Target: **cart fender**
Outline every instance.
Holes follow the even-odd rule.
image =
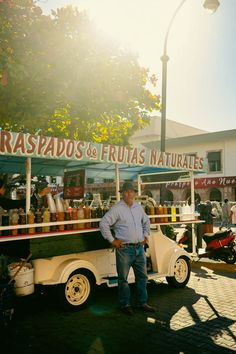
[[[65,283],[68,279],[70,274],[76,270],[82,268],[88,270],[94,275],[96,282],[97,285],[100,285],[101,283],[100,277],[98,272],[96,268],[91,262],[85,260],[81,260],[75,259],[73,260],[69,260],[65,262],[64,262],[57,268],[56,272],[58,275],[58,283]]]
[[[174,274],[174,270],[175,264],[178,258],[182,256],[182,257],[189,258],[187,259],[191,260],[191,258],[189,254],[185,251],[183,249],[179,248],[180,249],[175,249],[175,251],[172,255],[170,259],[168,272],[169,276],[173,276]]]

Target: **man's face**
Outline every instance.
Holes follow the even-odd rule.
[[[123,199],[127,205],[131,206],[133,203],[136,193],[135,191],[131,189],[131,190],[124,191],[123,194]]]

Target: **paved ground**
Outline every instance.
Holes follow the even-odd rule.
[[[236,352],[236,308],[235,304],[236,290],[236,277],[234,271],[227,272],[211,264],[199,263],[193,266],[190,281],[185,289],[172,289],[164,282],[157,284],[150,284],[149,289],[150,304],[154,305],[157,309],[157,314],[149,316],[136,310],[135,316],[131,317],[122,314],[117,307],[117,288],[98,287],[93,302],[88,308],[74,313],[64,312],[58,309],[55,303],[56,298],[50,293],[39,295],[34,294],[17,300],[14,320],[4,333],[0,331],[1,345],[1,353],[44,354],[54,353],[61,354],[67,353],[84,354],[131,354],[182,353],[186,354],[197,353],[206,354],[217,353],[222,354]],[[132,286],[132,292],[136,290]]]

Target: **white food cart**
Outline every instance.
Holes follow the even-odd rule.
[[[78,169],[85,169],[85,174],[115,178],[116,184],[116,199],[119,200],[120,173],[123,179],[133,179],[140,175],[162,171],[190,171],[188,177],[191,182],[192,192],[192,204],[194,203],[193,178],[192,172],[203,172],[203,159],[179,154],[162,153],[155,149],[149,150],[144,147],[124,147],[105,144],[99,144],[26,134],[0,131],[0,173],[13,173],[26,174],[27,185],[26,212],[30,207],[31,177],[40,175],[63,176],[65,171],[72,171]],[[85,305],[89,300],[95,285],[105,284],[109,287],[117,286],[117,278],[114,249],[102,238],[98,227],[91,227],[83,229],[79,228],[75,230],[53,231],[30,234],[28,232],[14,236],[0,236],[0,254],[8,254],[20,257],[26,257],[28,253],[32,253],[31,260],[34,271],[33,285],[53,285],[57,287],[62,304],[69,308],[77,309]],[[155,281],[161,278],[166,278],[169,284],[175,287],[184,287],[188,282],[190,275],[190,266],[191,256],[174,241],[163,235],[160,227],[161,223],[157,222],[151,224],[152,229],[148,247],[146,251],[149,262],[148,278]],[[12,226],[0,226],[0,231],[25,228],[27,230],[32,227],[75,224],[75,220],[40,223]],[[185,223],[201,223],[194,211]],[[134,282],[134,275],[131,269],[129,276],[129,282]],[[86,219],[87,224],[101,220],[97,219]],[[142,181],[139,176],[138,184],[140,193]],[[76,224],[85,223],[85,220],[76,220]],[[167,222],[174,225],[180,222]]]

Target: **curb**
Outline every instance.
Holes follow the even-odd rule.
[[[192,261],[191,264],[192,268],[199,268],[203,267],[208,268],[212,270],[216,270],[224,272],[227,272],[236,273],[236,264],[230,264],[215,262],[211,262],[199,260],[200,261]]]

